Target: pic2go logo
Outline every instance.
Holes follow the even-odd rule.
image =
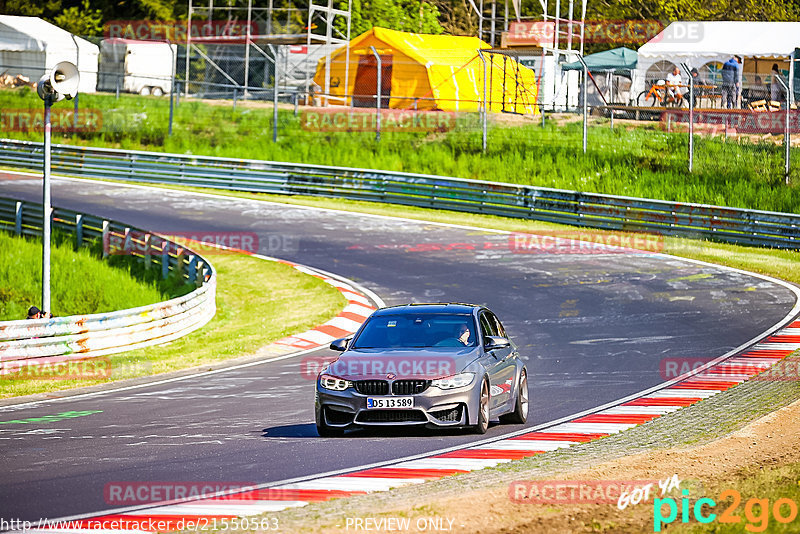
[[[733,500],[726,509],[718,515],[710,510],[717,508],[717,502],[709,498],[702,498],[695,500],[692,506],[688,497],[689,491],[684,489],[682,495],[680,509],[682,523],[690,522],[690,512],[698,523],[706,524],[716,521],[722,523],[738,524],[743,520],[736,512],[742,500],[741,495],[737,490],[729,489],[720,493],[718,500],[723,502],[729,498]],[[786,498],[777,499],[771,506],[769,499],[750,498],[744,505],[744,515],[747,523],[744,528],[749,532],[763,532],[768,528],[770,513],[778,523],[787,524],[793,521],[797,517],[798,511],[797,505],[792,499]],[[654,532],[661,532],[663,526],[673,522],[678,518],[679,506],[674,498],[655,498],[653,504]]]

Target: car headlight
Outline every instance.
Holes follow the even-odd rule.
[[[441,389],[453,389],[467,386],[471,384],[475,375],[474,373],[462,373],[443,378],[434,380],[430,384]]]
[[[320,376],[319,381],[320,386],[326,389],[337,391],[343,391],[347,389],[353,385],[351,381],[342,379],[331,375],[324,374]]]

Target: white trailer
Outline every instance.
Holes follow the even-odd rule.
[[[160,96],[171,92],[174,59],[177,53],[177,45],[171,45],[165,42],[147,41],[114,38],[100,41],[100,58],[98,90],[105,91],[122,91],[146,95]]]

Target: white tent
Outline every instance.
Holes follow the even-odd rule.
[[[673,66],[684,62],[691,68],[698,68],[703,74],[703,69],[713,73],[734,55],[742,56],[745,62],[755,59],[768,60],[770,66],[773,61],[786,59],[796,47],[800,47],[800,22],[699,21],[680,21],[672,23],[650,41],[639,48],[635,94],[645,89],[645,80],[663,79]],[[763,70],[743,68],[752,72],[763,72]],[[688,77],[682,72],[683,78]]]
[[[69,61],[77,65],[80,72],[80,80],[79,91],[83,93],[95,92],[97,81],[99,47],[93,44],[37,17],[31,17],[0,15],[0,73],[4,72],[11,75],[21,74],[35,81],[61,61]]]

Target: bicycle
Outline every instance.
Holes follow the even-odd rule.
[[[674,107],[683,107],[687,105],[686,100],[679,91],[679,87],[686,87],[682,85],[673,87],[672,92],[668,91],[667,85],[664,80],[658,80],[650,86],[650,90],[642,91],[637,98],[637,105],[641,107],[667,107],[671,105]]]

